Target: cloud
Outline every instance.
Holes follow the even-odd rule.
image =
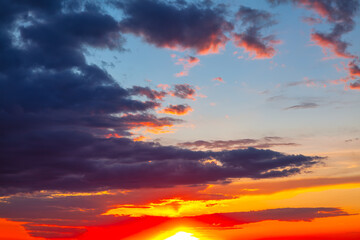
[[[359,80],[355,82],[350,84],[350,89],[359,90],[360,90],[360,80]]]
[[[323,49],[326,56],[326,49],[328,49],[334,53],[336,57],[351,58],[355,57],[355,56],[345,52],[348,45],[346,42],[340,40],[341,33],[337,33],[335,32],[330,34],[319,33],[315,33],[311,34],[311,40],[313,41],[318,45],[323,48]]]
[[[122,238],[127,237],[126,233],[131,229],[139,230],[136,223],[145,227],[146,228],[154,227],[154,223],[156,225],[168,222],[171,223],[172,221],[178,225],[184,221],[185,224],[187,220],[194,220],[202,223],[204,227],[208,226],[214,228],[218,227],[229,228],[237,228],[246,223],[257,222],[269,220],[288,221],[309,221],[313,219],[327,217],[346,216],[351,215],[340,209],[336,208],[282,208],[277,209],[270,209],[259,211],[234,213],[212,214],[183,218],[174,218],[162,217],[146,216],[135,218],[130,218],[129,221],[124,221],[119,223],[112,227],[109,227],[88,229],[88,233],[84,234],[84,239],[87,239],[85,235],[91,239],[91,236],[102,236],[110,231],[110,235],[118,232]],[[293,213],[294,217],[288,217]],[[240,219],[244,216],[244,220]],[[118,230],[120,226],[121,231]]]
[[[292,235],[283,236],[269,237],[257,239],[258,240],[302,240],[306,239],[317,240],[355,240],[360,238],[360,232],[342,232],[340,233],[333,233],[329,234],[325,233],[321,234],[312,234],[314,235],[308,234],[301,234],[290,236]]]
[[[141,95],[145,96],[150,99],[153,100],[162,100],[167,94],[167,92],[163,91],[158,91],[148,88],[150,87],[133,86],[130,90],[131,93],[135,95]]]
[[[170,93],[174,96],[178,97],[182,99],[190,99],[195,100],[196,92],[193,86],[192,86],[188,84],[176,84],[174,87],[174,88]]]
[[[275,193],[296,191],[299,188],[311,190],[312,189],[316,189],[320,187],[333,188],[336,186],[340,189],[347,188],[347,186],[360,183],[360,176],[342,177],[322,177],[295,179],[288,179],[287,181],[275,180],[261,181],[255,182],[257,181],[238,182],[230,184],[226,186],[212,186],[211,188],[207,188],[203,193],[209,194],[209,196],[216,194],[223,197],[223,198],[236,196],[237,197],[245,196],[264,195],[270,195]]]
[[[348,68],[350,76],[354,78],[356,77],[360,77],[360,67],[356,64],[355,60],[350,62],[349,61]]]
[[[271,26],[276,23],[272,18],[272,15],[266,11],[253,9],[243,6],[242,5],[236,15],[237,18],[241,21],[243,26],[246,26],[246,30],[241,33],[237,33],[233,34],[234,40],[236,46],[244,48],[246,52],[248,52],[252,59],[261,59],[272,58],[276,53],[274,46],[275,45],[280,43],[280,41],[275,39],[275,35],[262,36],[262,30]]]
[[[353,30],[355,25],[354,19],[356,15],[359,8],[359,1],[355,0],[341,1],[343,0],[329,0],[331,1],[315,0],[267,0],[274,4],[278,4],[283,3],[292,2],[298,6],[313,11],[318,14],[321,18],[325,20],[332,25],[332,29],[329,33],[325,33],[316,31],[311,34],[311,40],[321,47],[322,47],[325,54],[328,49],[337,57],[348,58],[355,58],[356,56],[351,54],[347,52],[348,45],[350,44],[342,40],[342,36],[347,33]]]
[[[0,189],[1,194],[5,195],[18,192],[31,192],[41,190],[78,191],[91,191],[109,189],[125,189],[159,187],[194,184],[202,184],[234,178],[248,177],[253,178],[268,178],[293,175],[318,163],[323,158],[298,155],[287,155],[269,150],[260,150],[252,148],[217,152],[211,152],[193,151],[170,146],[162,146],[155,143],[137,142],[124,138],[99,138],[87,133],[72,131],[39,131],[0,140],[0,144],[2,156],[0,181],[4,183]],[[202,162],[210,158],[217,159],[222,165]]]
[[[177,115],[183,115],[187,114],[193,110],[190,106],[186,104],[172,105],[170,104],[169,106],[165,108],[160,111],[159,112],[159,113],[163,113]]]
[[[214,81],[223,82],[225,81],[221,78],[223,77],[217,77],[212,80]]]
[[[270,148],[276,146],[297,146],[297,144],[289,142],[284,142],[285,139],[278,137],[266,137],[262,139],[247,139],[225,140],[218,140],[208,141],[200,140],[192,142],[187,142],[179,143],[178,146],[194,150],[210,150],[215,151],[239,149],[244,149],[249,147],[260,148]]]
[[[344,141],[346,142],[349,143],[347,142],[359,141],[360,139],[360,138],[355,138],[351,139],[348,139]]]
[[[87,226],[100,226],[114,224],[126,225],[124,221],[131,219],[141,225],[141,219],[153,217],[145,215],[150,213],[154,215],[164,213],[160,211],[151,211],[151,208],[160,208],[172,209],[176,216],[183,216],[183,212],[177,210],[177,204],[182,204],[185,208],[196,202],[205,207],[205,212],[213,210],[204,199],[214,202],[222,192],[216,188],[227,189],[227,195],[237,196],[250,195],[261,195],[301,188],[359,183],[359,177],[347,177],[343,178],[321,178],[295,179],[284,181],[275,180],[271,181],[239,182],[226,186],[213,186],[204,192],[205,187],[193,187],[164,189],[142,189],[131,191],[119,191],[80,193],[64,193],[44,191],[33,194],[17,194],[4,199],[0,205],[0,217],[6,218],[13,221],[28,222],[26,226],[33,225],[37,226],[41,225],[65,227],[70,227],[70,232],[73,227],[78,227],[79,231]],[[252,221],[267,217],[273,219],[277,218],[286,221],[307,221],[313,217],[335,216],[342,213],[341,209],[333,208],[289,208],[291,209],[265,210],[255,212],[242,212],[235,214],[234,222],[241,222],[237,220],[241,216],[247,221]],[[131,213],[142,217],[131,218],[126,216],[102,215],[115,206],[123,211],[126,207],[127,213]],[[214,218],[223,213],[219,213],[214,215],[210,214],[203,216],[205,220],[219,222],[220,218]],[[187,211],[187,216],[192,215],[192,211]],[[257,191],[245,191],[250,188]]]
[[[178,73],[174,75],[178,77],[186,76],[189,74],[189,70],[195,66],[199,64],[200,61],[199,58],[192,56],[187,56],[183,58],[178,58],[176,64],[178,65],[182,65],[184,70]]]
[[[181,50],[186,49],[192,49],[198,54],[218,53],[220,49],[224,48],[227,41],[229,40],[226,34],[233,29],[233,25],[225,19],[225,11],[220,7],[213,7],[208,4],[188,4],[184,2],[179,4],[171,4],[157,0],[153,1],[146,0],[144,1],[137,0],[135,1],[123,1],[117,2],[116,6],[123,11],[124,17],[120,22],[121,31],[124,33],[130,33],[142,37],[145,41],[158,47]]]
[[[167,84],[158,84],[157,87],[160,88],[165,91],[169,88],[171,87]]]
[[[353,60],[348,63],[347,68],[345,65],[344,69],[347,73],[347,76],[343,77],[343,78],[331,81],[331,83],[335,84],[344,83],[346,84],[351,81],[355,81],[353,82],[352,82],[348,85],[345,86],[345,90],[346,89],[358,90],[360,85],[360,68],[358,65],[358,60]]]
[[[315,108],[319,106],[318,104],[314,103],[300,103],[302,104],[295,105],[285,108],[284,109],[284,110],[299,109],[304,109]]]
[[[310,17],[304,17],[303,16],[302,21],[311,25],[313,25],[322,23],[322,19],[318,18]]]
[[[333,217],[340,216],[345,216],[352,215],[338,208],[279,208],[277,209],[269,209],[257,211],[247,212],[235,212],[214,214],[210,214],[192,217],[192,218],[207,224],[219,227],[234,227],[238,225],[264,221],[270,220],[285,221],[310,221],[317,218]]]

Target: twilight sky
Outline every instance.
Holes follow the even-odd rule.
[[[148,0],[57,0],[0,0],[0,240],[42,240],[46,239],[71,240],[117,239],[132,240],[290,240],[354,240],[360,238],[360,124],[360,58],[360,0],[228,0],[224,1]]]

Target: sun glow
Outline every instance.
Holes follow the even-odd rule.
[[[193,234],[181,231],[179,232],[178,232],[174,235],[168,238],[164,239],[165,240],[199,240],[199,238],[194,237]]]
[[[208,238],[202,234],[199,233],[195,231],[195,229],[188,227],[187,227],[181,226],[183,227],[178,227],[171,230],[165,231],[158,235],[157,237],[151,239],[154,240],[201,240],[208,240]]]

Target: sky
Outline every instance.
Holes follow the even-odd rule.
[[[360,98],[360,0],[228,0],[224,1],[142,0],[77,1],[73,0],[0,0],[0,240],[93,240],[97,239],[152,240],[351,240],[360,239],[360,109],[358,105]]]

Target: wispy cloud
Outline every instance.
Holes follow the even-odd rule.
[[[285,141],[287,140],[280,137],[267,137],[260,139],[247,139],[225,140],[215,140],[209,141],[201,140],[190,142],[185,142],[177,144],[181,147],[188,148],[194,150],[206,150],[219,151],[223,150],[244,149],[249,147],[260,148],[269,148],[277,146],[297,146],[298,144],[291,142]]]
[[[296,105],[291,106],[286,108],[283,109],[285,110],[292,110],[303,109],[307,109],[319,107],[320,106],[316,103],[312,103],[311,102],[307,103],[303,103]]]

